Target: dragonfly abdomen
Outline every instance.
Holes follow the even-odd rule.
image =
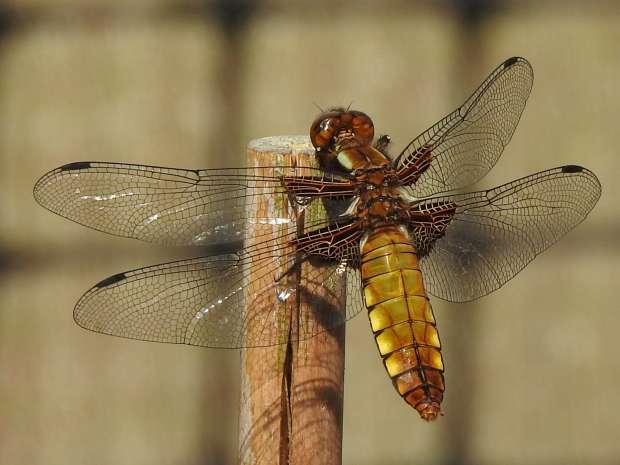
[[[441,346],[431,305],[425,291],[415,246],[405,228],[397,226],[387,226],[372,230],[361,244],[362,265],[361,270],[364,299],[374,336],[385,367],[396,389],[403,399],[415,408],[424,420],[433,420],[439,413],[444,390],[443,363],[440,350]]]

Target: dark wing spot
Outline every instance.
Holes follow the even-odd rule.
[[[510,57],[512,58],[508,58],[504,63],[504,67],[507,68],[515,64],[519,59],[519,57]]]
[[[126,277],[125,273],[119,273],[106,278],[94,286],[100,288],[108,287],[109,286],[113,284],[123,280],[127,278]]]
[[[567,165],[562,167],[562,172],[565,173],[578,173],[582,171],[583,171],[584,168],[580,166],[574,165]]]
[[[89,162],[74,162],[62,166],[60,169],[62,171],[66,171],[81,170],[91,168],[91,163]]]

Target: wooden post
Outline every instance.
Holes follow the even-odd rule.
[[[342,452],[342,416],[344,373],[344,348],[345,330],[343,325],[335,330],[325,331],[307,340],[290,342],[271,347],[244,349],[241,355],[241,391],[239,441],[240,464],[248,465],[340,465]],[[273,166],[315,166],[314,152],[308,137],[298,136],[267,137],[250,142],[248,149],[248,166],[268,167],[265,174],[273,175]],[[265,191],[264,202],[252,202],[260,205],[249,207],[262,210],[249,212],[255,217],[268,218],[287,218],[292,207],[284,194],[276,194]],[[291,327],[296,328],[295,318],[308,303],[301,294],[285,301],[292,314]],[[322,207],[321,201],[316,201],[298,217],[298,223],[310,220]],[[304,318],[320,315],[320,311],[302,311]],[[299,274],[308,273],[313,265],[305,262]],[[321,298],[328,306],[333,296],[322,294]],[[340,295],[346,291],[346,282],[338,283]],[[275,292],[273,305],[284,305],[276,300]],[[276,230],[272,241],[278,241]],[[252,237],[246,237],[247,242],[252,243]],[[296,253],[293,248],[287,253]],[[342,307],[336,311],[346,311]]]

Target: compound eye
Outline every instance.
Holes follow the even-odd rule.
[[[310,132],[311,140],[315,148],[322,149],[327,148],[331,143],[337,128],[337,121],[333,118],[324,118],[313,125]]]
[[[354,115],[351,126],[355,135],[359,137],[363,142],[367,143],[371,143],[374,137],[374,126],[371,119],[365,114],[361,112],[355,112]]]
[[[334,125],[332,119],[324,119],[319,125],[319,129],[320,133],[332,133],[333,135],[333,129]]]

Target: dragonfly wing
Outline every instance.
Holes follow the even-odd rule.
[[[256,224],[274,223],[294,225],[294,209],[285,209],[281,218],[261,218],[258,204],[268,198],[280,196],[287,203],[288,194],[281,181],[283,176],[310,177],[314,180],[339,181],[334,177],[310,167],[264,167],[236,169],[190,170],[104,162],[77,162],[60,167],[44,175],[35,185],[34,196],[41,205],[55,213],[91,228],[115,235],[167,245],[215,245],[242,239],[245,234],[251,235]]]
[[[507,60],[492,72],[463,105],[429,128],[410,142],[396,159],[396,165],[404,182],[409,185],[408,190],[413,197],[420,198],[461,188],[472,184],[481,179],[496,163],[513,134],[523,111],[533,83],[533,71],[528,61],[517,56]]]
[[[107,278],[86,292],[77,303],[74,312],[74,319],[82,327],[100,333],[141,340],[211,347],[230,348],[268,346],[286,342],[287,338],[304,339],[339,325],[359,311],[359,306],[346,311],[347,288],[359,292],[359,282],[355,281],[356,271],[351,268],[348,280],[346,263],[319,263],[297,262],[294,254],[287,257],[281,249],[268,253],[263,249],[248,255],[229,254],[172,262],[121,273]],[[295,332],[291,332],[291,311],[293,305],[299,305],[299,321]]]
[[[534,174],[486,191],[434,197],[422,200],[418,207],[424,209],[424,205],[454,205],[455,212],[442,237],[436,240],[421,259],[421,265],[429,292],[436,296],[449,301],[462,302],[476,299],[497,289],[512,278],[532,260],[583,220],[595,205],[601,195],[601,187],[595,175],[587,169],[576,166],[565,166]]]

